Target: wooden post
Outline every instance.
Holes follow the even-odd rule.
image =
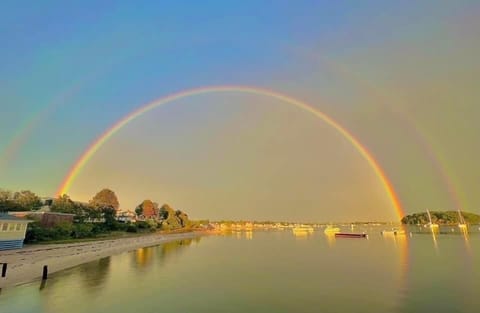
[[[7,269],[7,263],[2,263],[2,272],[1,277],[6,277]]]
[[[48,266],[46,265],[43,266],[42,280],[46,280],[48,275]]]

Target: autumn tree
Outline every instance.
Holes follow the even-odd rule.
[[[158,217],[158,211],[159,213],[158,204],[149,200],[145,200],[135,208],[135,211],[138,216],[142,215],[146,217]]]
[[[103,189],[95,195],[89,202],[89,205],[94,208],[98,209],[109,208],[107,207],[113,208],[116,212],[119,208],[119,203],[117,197],[113,191],[109,189]]]

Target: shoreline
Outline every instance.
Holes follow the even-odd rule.
[[[18,250],[8,250],[0,251],[0,263],[8,263],[6,277],[0,277],[0,288],[12,287],[42,279],[42,274],[43,266],[47,265],[49,275],[62,270],[70,268],[102,258],[146,247],[160,245],[160,244],[177,240],[193,238],[203,236],[206,232],[190,231],[192,232],[172,233],[160,233],[116,239],[106,239],[95,241],[87,241],[75,243],[41,244],[30,245]]]

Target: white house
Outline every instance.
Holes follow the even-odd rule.
[[[24,242],[27,226],[30,221],[26,219],[20,218],[7,214],[0,214],[0,250],[15,249],[19,249],[23,247],[23,240]]]

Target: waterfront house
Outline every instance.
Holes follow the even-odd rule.
[[[6,214],[0,214],[0,250],[15,249],[19,249],[23,247],[23,240],[24,242],[27,226],[30,221],[26,219],[16,217],[12,215]]]
[[[128,211],[118,211],[116,217],[117,221],[124,223],[128,223],[135,222],[136,220],[136,213],[130,210],[126,210]]]

